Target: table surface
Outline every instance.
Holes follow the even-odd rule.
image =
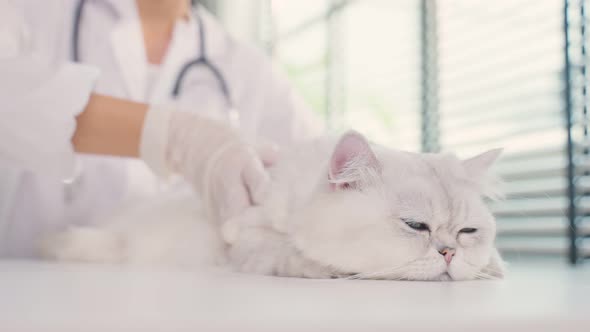
[[[571,269],[561,265],[525,267],[513,266],[508,279],[501,281],[435,282],[366,281],[348,280],[312,280],[246,275],[217,270],[205,271],[182,271],[103,265],[81,265],[18,261],[0,261],[0,331],[264,331],[478,331],[590,331],[590,268]]]

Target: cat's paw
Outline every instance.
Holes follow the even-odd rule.
[[[233,264],[235,270],[239,272],[264,275],[284,277],[292,277],[318,279],[325,279],[332,278],[334,275],[324,268],[297,256],[286,257],[278,260],[271,254],[261,254],[252,256],[245,260]]]
[[[240,272],[265,275],[289,277],[320,278],[329,278],[333,275],[325,268],[305,258],[296,250],[288,239],[288,235],[277,231],[261,216],[260,209],[249,209],[249,213],[227,221],[221,228],[222,237],[226,243],[230,245],[228,249],[228,255],[230,263],[234,270]]]
[[[317,279],[328,279],[334,277],[333,271],[329,268],[321,265],[304,257],[301,253],[293,249],[291,254],[282,268],[278,275],[288,277],[295,277]]]
[[[333,278],[333,274],[329,269],[307,259],[302,256],[294,249],[284,246],[274,248],[266,247],[262,250],[248,252],[247,254],[234,252],[230,255],[231,264],[236,271],[245,273],[285,277],[293,277],[319,279]]]

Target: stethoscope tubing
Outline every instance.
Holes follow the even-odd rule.
[[[233,110],[233,104],[229,87],[221,71],[208,59],[206,51],[205,29],[201,17],[196,11],[194,14],[196,19],[199,33],[199,53],[195,59],[184,64],[175,81],[171,95],[174,98],[178,98],[182,92],[183,83],[186,78],[189,71],[194,67],[203,67],[209,70],[217,82],[227,104],[229,110]],[[82,21],[83,11],[88,0],[79,0],[75,8],[72,30],[71,49],[71,59],[75,62],[81,62],[80,51],[80,42],[81,38],[80,34]]]

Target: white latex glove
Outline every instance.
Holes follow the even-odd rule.
[[[237,132],[228,125],[191,113],[168,110],[153,106],[148,112],[145,119],[140,150],[141,157],[158,175],[165,176],[171,173],[179,173],[185,177],[203,197],[209,216],[218,220],[224,221],[240,213],[250,206],[260,203],[268,191],[269,177],[257,152],[243,141]]]

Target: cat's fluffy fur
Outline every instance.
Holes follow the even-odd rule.
[[[490,188],[488,170],[500,153],[497,149],[464,161],[448,154],[420,154],[397,151],[369,145],[361,135],[350,131],[338,140],[321,139],[284,152],[278,163],[270,169],[272,187],[266,202],[223,224],[205,218],[192,197],[168,196],[124,211],[99,228],[77,227],[49,238],[43,245],[44,255],[60,260],[71,260],[124,263],[149,263],[197,266],[210,265],[227,265],[243,272],[283,276],[322,278],[341,277],[376,279],[439,280],[459,280],[503,277],[503,262],[494,247],[495,221],[483,200]],[[456,254],[448,265],[439,251],[447,247],[456,249]],[[415,230],[408,224],[427,223],[428,230]],[[478,229],[473,233],[459,232],[466,228]]]

